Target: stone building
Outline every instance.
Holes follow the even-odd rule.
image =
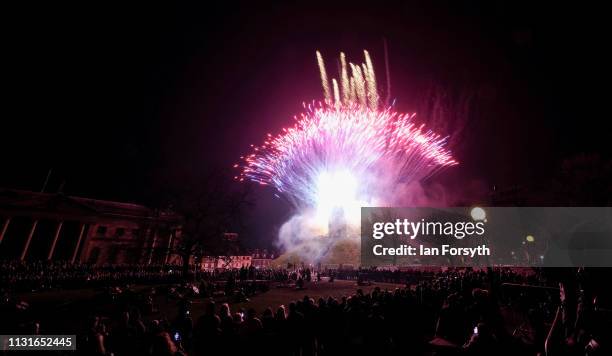
[[[276,257],[274,252],[270,252],[266,249],[261,250],[255,249],[252,254],[252,265],[256,268],[260,269],[264,269],[273,267],[273,262]]]
[[[0,258],[5,259],[34,260],[59,260],[97,264],[146,263],[167,263],[177,258],[171,254],[174,246],[180,241],[181,217],[173,213],[151,209],[142,205],[53,194],[0,188]]]

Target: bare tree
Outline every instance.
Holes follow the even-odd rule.
[[[172,253],[182,256],[183,271],[184,275],[188,276],[190,263],[192,256],[197,260],[204,255],[217,256],[226,254],[226,248],[223,233],[242,228],[245,212],[252,204],[250,184],[241,184],[234,181],[222,172],[214,171],[197,178],[183,181],[181,186],[169,192],[167,202],[172,210],[182,216],[183,224],[180,238]]]

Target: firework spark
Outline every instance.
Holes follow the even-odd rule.
[[[371,203],[384,203],[380,198],[393,184],[408,183],[425,179],[442,169],[457,163],[445,146],[446,139],[414,122],[414,114],[397,113],[390,108],[381,108],[372,61],[368,52],[364,50],[365,64],[347,63],[344,53],[340,54],[340,80],[333,79],[329,80],[322,55],[317,51],[316,55],[325,96],[325,103],[304,105],[305,111],[297,117],[294,126],[284,129],[276,137],[270,133],[262,145],[253,147],[253,152],[243,158],[242,171],[237,178],[241,180],[247,179],[266,185],[271,185],[290,200],[298,209],[313,208],[328,216],[333,209],[341,208],[345,210]]]

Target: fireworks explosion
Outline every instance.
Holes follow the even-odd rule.
[[[381,105],[374,69],[368,52],[364,51],[365,61],[362,65],[347,63],[344,53],[340,54],[340,81],[332,78],[330,83],[322,56],[317,50],[317,57],[325,99],[324,103],[305,105],[305,112],[295,117],[296,123],[275,136],[270,134],[261,146],[252,145],[252,153],[243,157],[242,171],[237,179],[242,180],[246,179],[272,186],[289,199],[309,225],[316,225],[323,234],[339,215],[343,222],[351,225],[358,224],[360,207],[391,204],[385,199],[391,188],[398,184],[408,184],[426,179],[445,167],[458,164],[445,147],[446,139],[414,122],[414,114],[396,113],[392,108]]]

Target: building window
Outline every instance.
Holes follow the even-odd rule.
[[[88,263],[92,264],[96,264],[98,260],[100,253],[100,248],[98,247],[93,247],[89,255],[88,259]]]
[[[116,228],[115,232],[115,236],[117,237],[121,237],[125,235],[125,229],[123,228]]]
[[[98,226],[97,229],[97,235],[103,236],[105,235],[107,231],[107,227],[105,226]]]

